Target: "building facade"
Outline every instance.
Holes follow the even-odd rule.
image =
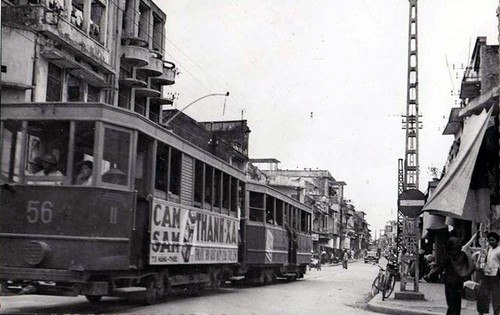
[[[460,107],[451,108],[448,122],[442,134],[453,136],[453,142],[450,148],[446,163],[438,183],[429,183],[429,196],[424,209],[433,215],[424,217],[423,227],[429,231],[441,228],[446,224],[453,235],[466,240],[479,229],[486,230],[498,230],[500,226],[499,216],[500,212],[499,157],[499,120],[498,116],[499,88],[499,60],[498,45],[488,45],[485,37],[477,37],[469,63],[464,72],[460,92]]]
[[[171,104],[173,99],[164,96],[163,88],[174,83],[176,74],[175,65],[165,59],[165,30],[166,15],[150,0],[131,0],[121,1],[99,0],[2,0],[2,103],[44,103],[73,102],[102,103],[127,109],[133,111],[147,119],[159,122],[162,105]]]

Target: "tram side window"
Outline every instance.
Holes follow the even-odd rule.
[[[229,214],[230,203],[231,201],[232,196],[231,191],[231,178],[228,174],[222,173],[222,179],[223,177],[222,186],[222,205],[223,211],[221,211],[225,214]]]
[[[245,192],[245,185],[244,181],[238,181],[238,196],[237,213],[236,215],[238,218],[245,217],[245,206],[244,208],[245,202],[245,197],[246,199]],[[243,210],[243,214],[242,212]]]
[[[28,123],[26,144],[27,148],[26,161],[26,175],[28,180],[27,184],[52,185],[58,185],[62,184],[63,177],[66,173],[67,169],[68,145],[69,141],[69,122],[65,121],[33,121]]]
[[[19,182],[20,172],[21,153],[22,149],[21,144],[21,139],[22,135],[21,130],[22,125],[20,121],[4,121],[4,128],[2,132],[2,145],[1,150],[2,154],[1,177],[2,181],[15,182]]]
[[[275,204],[275,198],[271,196],[267,195],[266,196],[266,222],[272,224],[276,223],[275,222],[274,218]]]
[[[195,164],[194,195],[194,206],[198,208],[201,208],[202,202],[203,200],[202,195],[203,197],[204,177],[204,163],[198,160],[195,160]]]
[[[75,140],[73,166],[74,166],[72,184],[86,186],[91,185],[93,180],[92,176],[94,161],[94,151],[93,153],[95,137],[95,122],[75,122]]]
[[[264,193],[250,192],[249,197],[249,202],[250,206],[249,213],[249,219],[250,221],[259,222],[264,222],[264,209],[265,211],[264,204]]]
[[[212,204],[213,192],[213,169],[211,166],[207,165],[205,167],[205,174],[204,203],[204,208],[212,209],[211,208]]]
[[[221,212],[221,201],[222,189],[221,185],[222,177],[221,171],[217,169],[214,169],[214,197],[213,202],[214,210],[217,212]]]
[[[283,226],[283,206],[284,204],[282,200],[276,199],[276,224],[280,226]]]
[[[301,226],[300,230],[303,232],[308,232],[307,229],[307,212],[301,210],[300,212],[301,220]]]
[[[155,188],[162,198],[166,199],[166,196],[168,184],[168,175],[169,153],[169,147],[162,143],[158,142],[156,157],[155,183]]]
[[[181,182],[182,157],[182,153],[175,149],[171,148],[170,168],[169,181],[169,192],[176,197],[180,196]]]
[[[128,132],[110,128],[105,128],[104,139],[104,145],[102,167],[101,171],[102,177],[102,182],[118,185],[128,185],[131,137],[131,133]]]
[[[149,194],[150,188],[151,171],[150,168],[151,156],[153,143],[153,139],[150,138],[141,133],[140,132],[137,143],[137,147],[135,169],[135,190],[137,190],[139,197],[145,197]]]
[[[297,218],[297,214],[298,210],[296,207],[291,208],[293,209],[291,214],[292,216],[293,224],[293,228],[296,230],[300,229],[299,228],[299,222]]]
[[[288,203],[284,203],[283,223],[283,225],[285,228],[289,228],[290,227],[289,218],[289,207],[290,207]]]
[[[230,194],[231,198],[230,203],[230,215],[236,217],[237,217],[238,207],[239,207],[239,203],[238,199],[240,198],[238,190],[238,181],[236,178],[232,177],[230,179],[231,183],[230,188]]]

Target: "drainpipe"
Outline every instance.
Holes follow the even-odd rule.
[[[34,49],[33,56],[33,60],[32,79],[32,87],[30,97],[30,101],[31,103],[35,101],[34,99],[35,89],[37,85],[36,75],[37,69],[37,62],[38,58],[37,53],[38,40],[39,36],[38,34],[35,34]]]

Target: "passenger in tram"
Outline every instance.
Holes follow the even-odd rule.
[[[57,169],[58,161],[56,157],[52,153],[48,153],[38,157],[35,159],[36,163],[42,168],[34,174],[34,176],[55,177],[63,177],[63,174]],[[47,185],[61,185],[63,182],[56,180],[37,180],[35,181],[28,181],[28,184]]]
[[[41,166],[41,170],[34,174],[36,176],[64,176],[61,172],[56,169],[58,164],[58,161],[54,154],[48,153],[40,157],[36,158],[36,160],[39,164]]]
[[[76,180],[75,184],[78,185],[87,186],[91,185],[92,181],[92,177],[93,163],[94,162],[86,160],[80,162],[76,164],[76,167],[79,168],[79,172],[76,178]]]

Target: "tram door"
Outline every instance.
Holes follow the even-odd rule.
[[[154,164],[154,140],[140,133],[137,138],[137,142],[135,156],[135,173],[134,187],[136,194],[135,229],[134,240],[132,246],[132,252],[139,261],[148,255],[149,245],[149,242],[148,228],[150,203],[153,198],[148,198],[148,195],[152,195],[153,189],[154,171],[152,167]]]
[[[287,205],[285,209],[285,216],[287,219],[287,223],[286,227],[288,236],[288,263],[296,265],[297,261],[298,237],[296,230],[294,229],[295,221],[295,208],[291,206]]]

